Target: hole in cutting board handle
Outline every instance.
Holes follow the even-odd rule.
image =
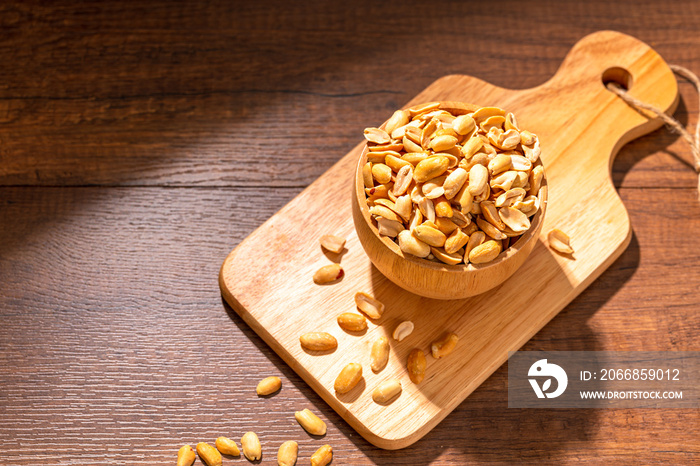
[[[632,75],[625,69],[620,67],[611,67],[604,71],[602,75],[602,82],[605,87],[607,84],[613,82],[619,84],[623,89],[628,90],[632,87],[633,81]]]

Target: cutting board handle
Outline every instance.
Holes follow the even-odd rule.
[[[608,169],[620,148],[630,141],[661,127],[663,122],[651,113],[634,109],[605,87],[606,82],[613,81],[628,89],[629,95],[656,107],[667,113],[673,113],[678,103],[678,86],[674,74],[662,57],[648,45],[633,37],[616,31],[599,31],[585,37],[575,44],[554,76],[544,84],[527,91],[534,98],[552,99],[552,114],[544,117],[551,118],[567,114],[567,119],[562,119],[558,134],[551,137],[566,137],[575,122],[581,123],[577,116],[583,115],[594,118],[587,123],[584,132],[578,127],[579,137],[590,131],[598,132],[599,138],[614,142],[607,155]],[[604,128],[595,123],[606,122]]]

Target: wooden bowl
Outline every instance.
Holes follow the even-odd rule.
[[[377,228],[372,222],[366,199],[362,174],[362,168],[367,160],[368,147],[366,143],[357,163],[352,208],[354,224],[359,239],[370,260],[383,275],[399,286],[411,292],[424,297],[447,300],[466,298],[486,292],[504,282],[523,264],[537,242],[542,226],[547,204],[547,183],[545,174],[539,194],[540,208],[531,220],[531,228],[526,232],[512,245],[491,262],[486,264],[465,264],[451,265],[434,262],[408,254],[404,254],[391,238],[380,236]],[[440,108],[447,110],[456,115],[474,112],[475,106],[457,102],[441,102]],[[541,165],[540,159],[534,165]],[[385,127],[386,121],[381,127]]]

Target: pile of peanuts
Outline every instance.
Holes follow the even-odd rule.
[[[544,179],[544,171],[540,161],[540,145],[537,136],[519,128],[514,115],[496,107],[442,108],[438,101],[395,112],[383,128],[365,128],[367,162],[363,167],[362,173],[369,212],[380,235],[393,238],[403,253],[451,265],[462,263],[484,264],[492,261],[531,227],[531,218],[538,212],[540,205],[539,192]]]

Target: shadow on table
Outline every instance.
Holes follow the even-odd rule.
[[[625,145],[615,158],[612,169],[612,177],[615,188],[620,189],[626,177],[634,166],[651,155],[661,152],[670,156],[689,168],[689,173],[693,174],[694,166],[690,150],[681,154],[668,149],[675,141],[682,137],[664,127],[661,128],[634,140]],[[678,120],[682,126],[687,128],[688,122],[688,109],[683,96],[679,94],[679,102],[676,110],[672,116]],[[685,141],[683,148],[687,148]]]

